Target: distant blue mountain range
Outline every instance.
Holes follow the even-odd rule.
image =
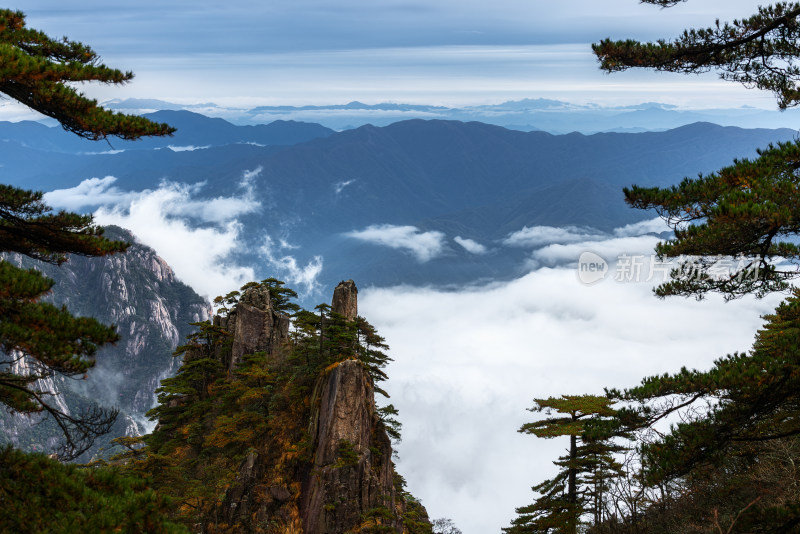
[[[115,197],[160,187],[164,181],[193,185],[194,200],[210,209],[224,198],[241,199],[241,213],[235,217],[244,230],[236,261],[257,267],[260,276],[280,275],[281,258],[291,257],[299,266],[323,258],[319,280],[323,294],[344,277],[357,279],[361,285],[413,284],[459,284],[485,278],[508,278],[523,273],[526,258],[536,246],[507,246],[510,234],[537,227],[579,228],[602,233],[655,216],[626,207],[620,189],[632,183],[663,186],[729,164],[735,157],[748,157],[771,142],[794,139],[793,129],[744,129],[701,122],[662,132],[553,135],[542,131],[523,132],[485,123],[442,120],[406,120],[383,127],[368,125],[337,133],[315,123],[279,122],[243,127],[183,110],[158,111],[150,116],[179,128],[174,138],[105,144],[76,141],[68,133],[36,123],[0,123],[0,182],[48,191],[61,190],[60,199],[88,178],[114,177]],[[97,193],[82,200],[81,209],[87,212],[111,200]],[[208,215],[204,221],[182,212],[191,224],[209,224]],[[265,241],[274,244],[273,252],[265,251]]]
[[[748,107],[732,109],[683,109],[673,105],[654,102],[620,106],[602,106],[591,104],[575,104],[556,100],[539,98],[505,102],[499,104],[456,107],[394,103],[367,104],[356,101],[344,104],[295,106],[262,106],[246,109],[226,107],[211,103],[184,106],[164,101],[134,99],[109,101],[105,104],[112,108],[130,112],[145,113],[161,110],[176,110],[183,109],[226,119],[235,124],[263,124],[278,120],[292,120],[318,123],[336,130],[350,129],[367,124],[382,126],[407,119],[434,119],[484,122],[522,131],[540,130],[558,134],[576,131],[581,133],[659,131],[699,122],[710,122],[721,125],[748,128],[797,128],[800,123],[800,110],[781,111]]]

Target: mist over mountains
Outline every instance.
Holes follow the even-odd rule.
[[[6,163],[0,170],[5,183],[50,191],[45,199],[54,207],[96,213],[98,221],[127,227],[162,254],[182,279],[194,287],[192,276],[209,283],[216,267],[224,266],[229,285],[232,272],[244,280],[275,275],[285,279],[312,299],[344,278],[356,278],[362,285],[431,284],[444,286],[484,280],[510,279],[528,272],[532,251],[557,242],[573,242],[587,236],[614,236],[622,227],[652,219],[654,215],[627,208],[622,199],[621,187],[632,184],[664,186],[701,172],[711,172],[772,142],[794,139],[794,130],[742,129],[701,122],[662,132],[553,135],[542,131],[522,132],[484,123],[418,119],[336,132],[314,123],[278,122],[257,126],[241,126],[183,110],[163,110],[148,116],[179,128],[174,138],[141,142],[112,141],[108,151],[91,150],[62,131],[34,123],[1,123],[0,155]],[[175,241],[157,246],[170,233]]]

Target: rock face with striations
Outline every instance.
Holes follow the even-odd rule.
[[[315,398],[319,403],[318,411],[312,419],[312,434],[314,441],[313,465],[309,476],[304,480],[301,513],[305,533],[333,534],[347,531],[358,524],[364,512],[379,507],[395,509],[394,467],[391,458],[392,451],[390,440],[381,427],[375,408],[373,383],[359,361],[347,360],[337,365],[319,383]],[[402,532],[402,525],[396,525],[398,532]]]
[[[108,227],[104,236],[133,243],[126,253],[96,258],[70,256],[69,261],[59,267],[14,254],[6,256],[6,260],[20,266],[37,268],[56,282],[52,292],[45,300],[57,305],[65,305],[75,315],[93,317],[107,324],[115,324],[121,339],[117,344],[102,347],[96,356],[96,365],[88,374],[86,380],[72,380],[56,375],[39,386],[58,395],[53,398],[62,410],[72,414],[93,404],[119,408],[121,412],[111,433],[96,441],[94,448],[78,460],[88,460],[92,454],[114,437],[121,435],[137,436],[147,432],[145,414],[155,403],[154,391],[162,379],[173,374],[181,362],[171,355],[175,348],[194,328],[190,323],[209,319],[211,306],[190,288],[176,279],[172,269],[150,248],[136,242],[135,237],[127,231],[117,227]],[[63,436],[52,421],[45,420],[39,425],[40,417],[14,416],[2,412],[0,418],[0,440],[26,450],[51,450]]]
[[[331,308],[333,312],[342,316],[348,321],[353,321],[358,315],[357,297],[358,291],[356,286],[353,280],[347,280],[339,283],[334,291]]]
[[[225,363],[229,372],[242,360],[242,356],[258,352],[274,353],[288,339],[289,321],[288,316],[273,309],[268,288],[258,287],[245,291],[238,303],[231,311],[227,317],[215,316],[214,324],[224,328],[232,335],[232,343],[230,360]]]

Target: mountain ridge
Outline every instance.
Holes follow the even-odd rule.
[[[798,121],[795,112],[747,107],[724,109],[692,109],[670,104],[651,102],[620,106],[570,102],[540,98],[525,98],[501,103],[454,106],[385,102],[375,103],[350,102],[345,104],[289,105],[265,105],[253,107],[225,107],[213,103],[182,105],[161,101],[110,101],[105,104],[115,109],[145,113],[160,109],[186,109],[226,118],[236,124],[255,124],[280,119],[293,119],[319,123],[336,130],[350,129],[368,123],[383,126],[402,120],[416,118],[430,119],[435,118],[468,121],[474,120],[525,131],[542,130],[560,134],[576,130],[587,134],[606,131],[622,131],[639,128],[650,131],[664,130],[699,121],[706,121],[747,128],[760,127],[795,127]]]
[[[195,203],[223,199],[250,207],[226,216],[241,225],[235,259],[267,276],[274,268],[291,283],[300,280],[297,268],[322,269],[312,283],[331,288],[344,271],[368,284],[426,283],[447,284],[467,283],[490,276],[508,279],[521,274],[532,248],[506,246],[504,239],[525,227],[562,225],[594,228],[603,233],[648,218],[648,214],[626,207],[620,189],[634,183],[644,186],[667,186],[685,177],[714,171],[738,158],[755,156],[757,148],[796,137],[794,130],[745,129],[698,123],[663,132],[553,135],[545,132],[521,132],[478,122],[419,120],[402,121],[383,127],[368,125],[290,145],[264,147],[239,143],[176,152],[166,148],[96,155],[20,151],[18,145],[0,144],[11,156],[0,172],[13,185],[36,183],[50,191],[46,199],[60,207],[90,211],[99,205],[124,211],[129,198],[143,198],[165,188],[183,188]],[[453,242],[454,237],[475,240],[491,252],[475,255]],[[88,194],[72,189],[91,177],[98,178]],[[186,224],[195,228],[215,222],[199,220],[193,212]],[[415,253],[420,239],[427,239],[432,252]],[[252,131],[242,127],[234,127],[238,133]],[[175,213],[164,213],[160,217],[175,218]]]

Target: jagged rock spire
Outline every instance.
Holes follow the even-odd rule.
[[[351,279],[346,281],[341,281],[337,286],[334,291],[331,308],[333,312],[343,316],[349,321],[353,321],[358,315],[357,295],[358,291],[354,281]]]
[[[226,318],[215,319],[215,323],[227,329],[232,336],[232,344],[230,361],[225,362],[230,372],[241,362],[243,355],[264,351],[272,356],[288,337],[289,325],[289,317],[273,308],[268,288],[261,286],[248,288],[241,296],[239,301]]]

